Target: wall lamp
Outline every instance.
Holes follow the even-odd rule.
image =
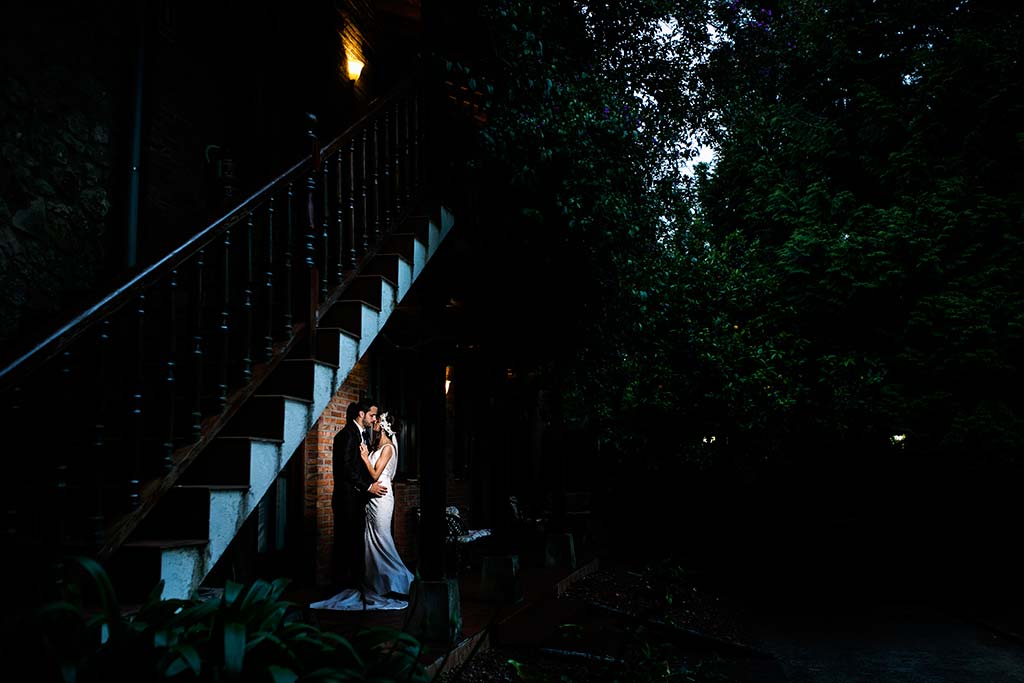
[[[347,59],[347,74],[350,81],[354,82],[358,79],[365,64],[361,61],[357,59]]]

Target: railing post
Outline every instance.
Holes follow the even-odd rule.
[[[57,458],[55,487],[57,496],[56,507],[56,526],[54,530],[58,546],[68,544],[70,540],[70,531],[67,524],[70,503],[71,471],[69,463],[72,456],[65,448],[60,450]],[[57,393],[62,399],[62,404],[68,406],[72,404],[73,395],[71,391],[71,363],[72,359],[70,351],[66,350],[60,356],[59,380],[60,386]]]
[[[323,208],[321,222],[321,243],[320,248],[322,255],[321,266],[319,276],[319,300],[325,300],[329,290],[328,279],[330,258],[328,226],[329,220],[329,172],[330,162],[322,163],[322,186]],[[319,154],[319,148],[314,153],[316,159]]]
[[[380,149],[379,116],[375,116],[372,125],[372,180],[373,210],[372,239],[374,243],[378,242],[382,232],[381,217],[382,209],[380,175],[381,170],[380,157]]]
[[[244,254],[246,271],[242,305],[243,323],[243,353],[241,373],[242,383],[246,384],[252,379],[252,369],[253,361],[252,356],[253,318],[254,263],[255,229],[252,211],[249,211],[247,216],[245,253]]]
[[[282,298],[283,303],[282,326],[282,336],[289,341],[292,337],[294,331],[293,302],[294,298],[293,277],[293,252],[295,235],[294,230],[294,185],[292,181],[287,184],[285,223],[286,233],[284,241],[283,266],[282,280],[284,291]]]
[[[362,251],[365,255],[369,248],[368,222],[367,171],[367,132],[365,124],[361,130],[360,143],[360,157],[361,163],[360,184],[362,236]]]
[[[356,262],[355,235],[355,187],[354,183],[355,179],[354,167],[355,145],[354,138],[346,146],[349,161],[348,176],[349,181],[348,185],[347,202],[350,244],[350,266],[354,270]],[[365,255],[365,249],[361,252]]]
[[[385,108],[383,115],[381,156],[383,160],[382,168],[381,193],[380,204],[383,209],[381,228],[386,233],[391,234],[391,183],[392,179],[390,146],[390,125],[389,110]]]
[[[175,383],[176,358],[177,348],[176,340],[177,336],[177,322],[176,301],[178,270],[173,268],[170,273],[168,284],[169,316],[169,326],[167,340],[167,358],[165,362],[164,391],[165,411],[165,430],[162,448],[161,468],[164,473],[170,472],[173,463],[175,420],[175,396],[176,392]]]
[[[392,195],[393,211],[393,222],[395,226],[401,220],[403,209],[402,185],[404,181],[403,172],[401,165],[401,101],[396,101],[394,105],[394,137],[392,145],[393,186],[389,189]]]
[[[223,255],[221,305],[219,330],[221,342],[219,364],[219,374],[217,387],[218,410],[226,409],[229,383],[230,337],[230,272],[231,250],[231,233],[230,228],[224,231],[222,243],[222,254]]]
[[[315,260],[315,232],[316,228],[315,209],[316,176],[321,164],[319,143],[314,129],[317,121],[316,117],[311,113],[307,115],[309,127],[307,135],[312,151],[312,162],[307,178],[307,226],[304,265],[307,273],[302,301],[304,309],[302,313],[306,329],[309,353],[315,350],[315,335],[319,288],[317,267]]]
[[[204,368],[203,332],[205,257],[205,250],[201,249],[197,254],[194,266],[195,270],[195,284],[193,294],[193,305],[191,349],[193,374],[193,387],[191,421],[191,434],[193,441],[197,441],[201,436],[202,422],[202,403]]]
[[[401,177],[403,202],[406,210],[410,209],[413,197],[412,194],[413,180],[411,154],[411,143],[410,139],[411,133],[410,119],[412,114],[410,98],[404,98],[400,105],[404,113],[403,119],[404,123],[403,156],[403,167],[404,171]]]
[[[144,365],[145,337],[145,313],[146,297],[140,294],[136,299],[135,318],[136,326],[134,384],[129,411],[130,439],[132,470],[129,481],[129,505],[131,510],[137,509],[141,503],[141,492],[143,472],[142,458],[144,429],[143,420]]]
[[[269,199],[266,235],[265,270],[264,274],[265,326],[263,357],[265,361],[270,361],[273,355],[274,333],[274,239],[274,197],[272,194]]]
[[[110,320],[106,319],[100,322],[97,337],[95,373],[95,394],[92,408],[94,412],[94,419],[91,466],[93,493],[92,502],[94,506],[90,519],[92,549],[97,549],[102,546],[105,532],[103,474],[106,467],[106,426],[108,405],[107,401],[108,393],[107,387],[109,379],[107,375],[110,344]]]
[[[342,152],[339,148],[335,156],[337,181],[336,185],[336,195],[337,199],[336,206],[337,246],[337,265],[336,285],[344,281],[344,270],[353,266],[353,260],[350,253],[351,247],[351,240],[349,240],[349,249],[345,245],[345,238],[346,232],[343,216],[343,203],[341,199],[343,195],[343,165]]]

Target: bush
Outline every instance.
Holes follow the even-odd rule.
[[[266,681],[276,683],[347,681],[426,681],[430,679],[419,660],[421,645],[415,638],[394,629],[367,629],[350,639],[321,630],[304,621],[301,608],[280,598],[289,580],[255,581],[249,586],[228,582],[221,597],[207,600],[160,600],[162,585],[156,587],[139,610],[131,616],[121,613],[110,578],[92,558],[72,557],[64,562],[61,596],[9,623],[12,627],[3,642],[11,650],[4,659],[13,669],[32,672],[32,680],[76,682],[109,681]]]

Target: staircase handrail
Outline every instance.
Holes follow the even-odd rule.
[[[42,340],[0,369],[0,389],[17,382],[39,365],[52,358],[94,324],[126,303],[131,296],[144,289],[211,243],[228,228],[233,226],[263,201],[268,194],[309,167],[314,162],[312,152],[286,171],[270,181],[229,212],[147,267],[98,302],[88,307]],[[336,151],[360,129],[365,121],[394,101],[410,88],[411,80],[407,79],[399,83],[386,95],[374,101],[363,116],[320,149],[320,159]]]

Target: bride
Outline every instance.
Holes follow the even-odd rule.
[[[362,591],[348,589],[326,600],[313,603],[309,606],[314,609],[357,610],[403,609],[408,606],[407,597],[414,577],[404,564],[397,551],[391,532],[391,525],[395,502],[391,481],[397,469],[397,454],[396,435],[402,427],[397,417],[385,412],[372,426],[379,443],[374,451],[361,457],[373,478],[388,487],[385,495],[371,498],[366,505],[365,546],[365,579]]]

